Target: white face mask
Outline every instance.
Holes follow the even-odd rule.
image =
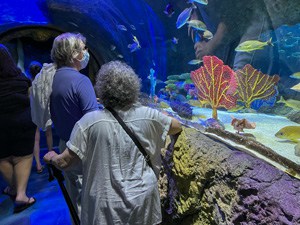
[[[83,52],[83,56],[81,60],[79,60],[80,64],[80,70],[84,69],[88,64],[90,56],[87,50],[86,50],[84,51]]]

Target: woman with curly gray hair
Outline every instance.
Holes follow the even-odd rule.
[[[126,106],[130,106],[137,101],[140,93],[140,81],[138,77],[135,73],[133,69],[126,64],[119,61],[113,61],[102,66],[100,71],[98,72],[98,76],[96,82],[95,89],[98,97],[101,103],[105,106],[109,106],[113,108],[122,108]]]
[[[109,224],[152,225],[161,223],[162,218],[160,201],[157,180],[161,165],[160,150],[164,147],[166,136],[179,133],[181,129],[180,123],[173,118],[167,116],[154,109],[137,104],[140,87],[140,80],[131,67],[119,61],[112,61],[102,66],[97,76],[95,89],[98,96],[105,107],[103,111],[96,111],[88,113],[80,120],[75,125],[70,139],[67,143],[68,150],[59,155],[48,153],[44,158],[46,162],[51,161],[57,168],[64,169],[70,166],[75,158],[82,160],[84,174],[83,175],[82,206],[81,225]],[[115,118],[108,108],[113,108],[136,137],[150,159],[150,164],[135,143]]]

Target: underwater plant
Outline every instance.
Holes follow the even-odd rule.
[[[278,94],[277,88],[277,84],[280,78],[278,75],[271,76],[267,74],[264,74],[260,71],[254,68],[249,64],[248,64],[244,66],[244,68],[236,71],[236,77],[238,84],[237,92],[235,96],[238,98],[237,102],[242,102],[246,108],[251,108],[251,103],[257,100],[264,100],[266,101]]]
[[[234,94],[237,88],[237,83],[234,71],[228,66],[224,64],[222,60],[215,56],[203,56],[203,66],[196,70],[191,72],[191,78],[196,86],[198,98],[202,105],[210,105],[213,111],[212,114],[212,118],[218,119],[217,112],[217,108],[222,107],[226,109],[230,109],[236,106],[236,102],[237,98]]]

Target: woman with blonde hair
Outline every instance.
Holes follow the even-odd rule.
[[[57,68],[53,77],[52,90],[50,96],[50,112],[53,123],[60,140],[59,147],[60,152],[64,151],[66,147],[66,143],[69,139],[73,128],[76,122],[87,113],[99,109],[94,89],[92,84],[89,78],[79,71],[83,69],[88,65],[89,59],[89,53],[86,47],[86,39],[82,34],[64,33],[55,38],[51,51],[51,58],[56,66]],[[66,188],[77,213],[80,217],[80,208],[82,181],[82,166],[80,161],[79,163],[71,169],[65,172],[64,175],[66,182]]]

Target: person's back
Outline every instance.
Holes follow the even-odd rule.
[[[96,96],[89,96],[90,99],[94,97],[94,101],[86,102],[81,101],[82,99],[79,95],[85,96],[85,94],[89,88],[88,84],[90,83],[89,79],[85,76],[74,69],[69,67],[62,67],[56,71],[53,81],[52,88],[52,92],[50,98],[50,105],[51,117],[55,125],[58,134],[60,138],[66,141],[68,140],[74,125],[84,114],[90,111],[96,110],[98,106],[96,102]]]
[[[181,129],[178,122],[156,110],[142,106],[137,102],[140,86],[139,79],[130,66],[118,61],[113,61],[102,66],[97,76],[95,89],[99,98],[105,109],[101,111],[88,113],[75,125],[67,145],[82,161],[84,174],[82,204],[82,224],[129,224],[136,225],[160,223],[162,218],[161,213],[160,200],[157,182],[161,164],[160,151],[164,146],[167,134],[178,133]],[[151,161],[152,167],[147,162],[144,155],[124,129],[110,112],[113,108],[138,140]]]
[[[36,169],[37,173],[41,174],[43,171],[44,166],[41,164],[40,159],[40,128],[38,124],[37,125],[36,123],[37,127],[35,135],[34,152],[34,156],[36,164]],[[43,67],[41,63],[37,61],[32,61],[29,65],[28,71],[29,71],[31,78],[32,82],[40,72],[42,68]],[[52,129],[52,121],[49,121],[49,125],[48,123],[45,131],[48,150],[49,151],[51,151],[53,146]],[[35,91],[31,88],[30,92],[31,96],[31,112],[37,114],[40,112],[35,112],[35,107],[32,105],[34,104],[33,97],[33,91]],[[34,117],[32,113],[32,119],[34,123]],[[40,86],[41,90],[42,92],[42,88]]]
[[[3,193],[11,196],[15,201],[14,213],[20,212],[34,204],[36,200],[32,197],[28,197],[26,193],[27,185],[31,170],[33,146],[34,142],[34,134],[36,128],[31,119],[30,102],[28,92],[31,82],[21,71],[17,66],[8,50],[5,46],[0,44],[0,122],[1,126],[0,135],[0,173],[8,184]]]
[[[119,115],[133,132],[149,155],[155,172],[147,165],[143,155],[125,131],[115,119],[108,110],[97,111],[86,114],[75,126],[73,130],[80,129],[84,137],[89,140],[87,148],[81,147],[87,151],[81,153],[86,156],[82,159],[84,174],[82,204],[82,224],[96,224],[92,221],[97,221],[98,224],[111,224],[111,219],[117,224],[153,224],[161,219],[159,191],[158,190],[157,181],[161,163],[160,156],[160,149],[164,147],[164,141],[170,128],[171,118],[160,113],[156,110],[147,107],[139,106],[134,106],[127,111],[117,110]],[[84,140],[76,139],[69,144],[73,144],[86,143]],[[144,201],[148,202],[142,207],[135,207],[142,205]],[[90,216],[94,214],[94,218]]]

